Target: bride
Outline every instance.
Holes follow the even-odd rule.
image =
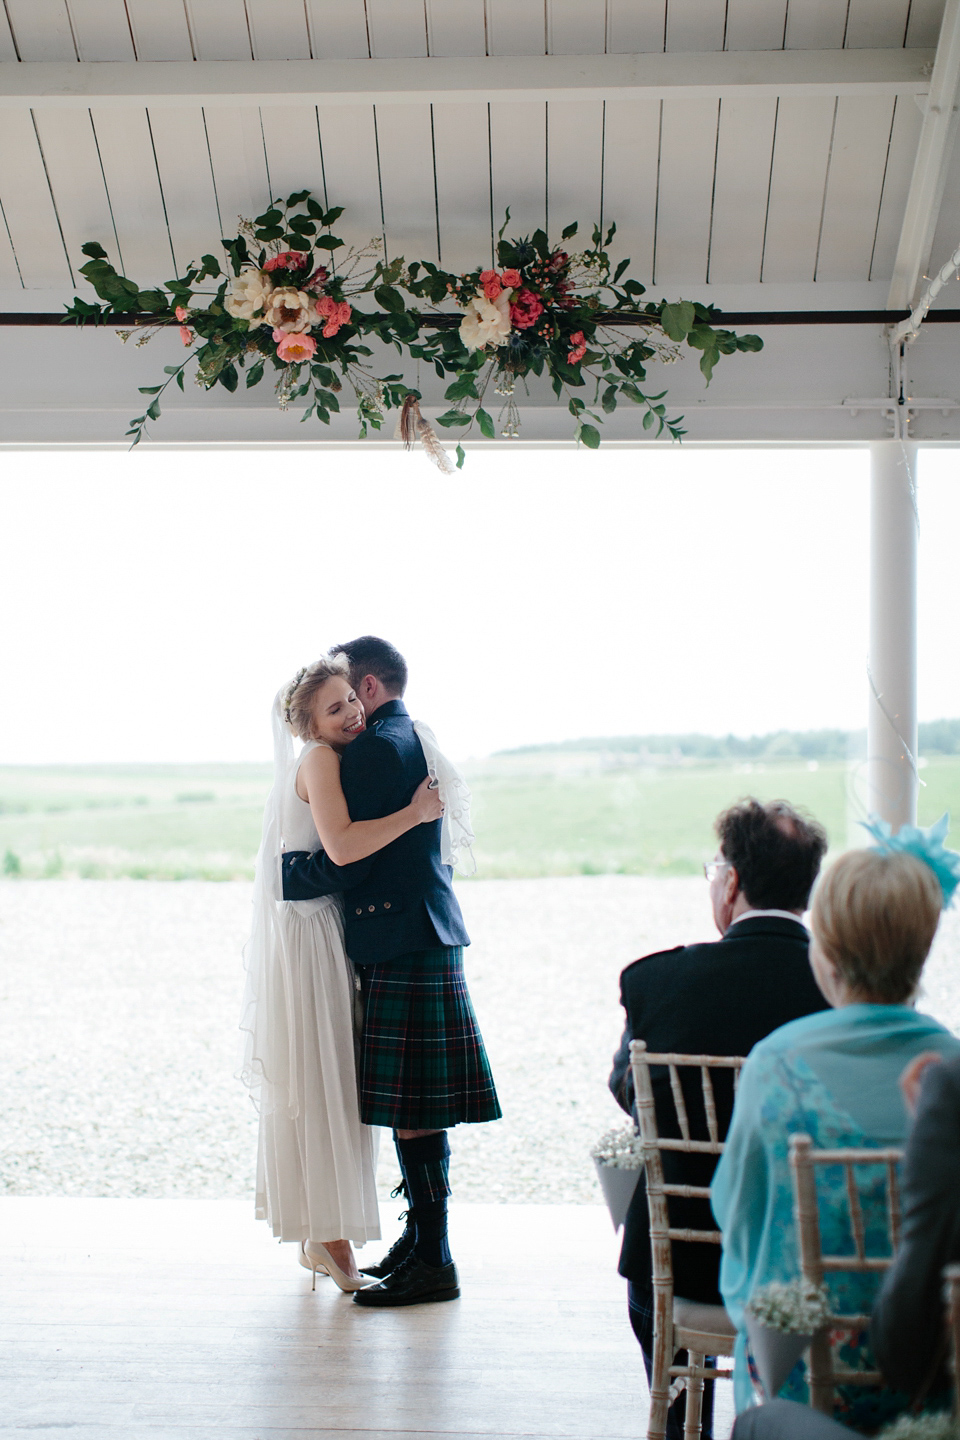
[[[342,1290],[355,1290],[370,1282],[358,1272],[351,1244],[381,1237],[375,1184],[376,1132],[359,1121],[355,1060],[357,988],[353,969],[344,949],[341,901],[337,896],[302,902],[282,902],[281,853],[289,849],[315,850],[322,846],[334,864],[347,864],[370,855],[419,824],[437,821],[444,812],[437,789],[424,779],[408,806],[384,818],[352,822],[340,786],[339,755],[365,728],[364,708],[350,685],[346,656],[336,655],[306,667],[276,696],[272,712],[275,770],[274,785],[267,802],[256,873],[252,931],[245,953],[246,983],[240,1029],[244,1032],[241,1077],[250,1088],[259,1111],[256,1212],[281,1240],[301,1242],[301,1263],[313,1271],[327,1271]],[[295,756],[293,736],[304,742]]]

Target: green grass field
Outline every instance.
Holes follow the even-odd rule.
[[[596,752],[533,752],[493,757],[470,768],[480,879],[611,873],[658,875],[692,875],[713,852],[712,820],[719,810],[741,795],[786,799],[809,808],[826,826],[834,849],[856,843],[858,770],[836,760],[813,767],[802,761],[746,765],[724,763],[645,767]],[[0,866],[6,878],[226,879],[252,877],[270,771],[267,766],[159,766],[0,767]],[[922,772],[920,823],[928,823],[946,810],[960,817],[960,756],[931,757]]]

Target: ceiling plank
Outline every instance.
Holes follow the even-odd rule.
[[[251,61],[253,56],[244,0],[184,0],[188,13],[198,62],[226,62]]]
[[[600,223],[602,190],[602,159],[604,143],[604,120],[603,105],[592,101],[550,103],[548,111],[547,146],[548,162],[547,183],[548,235],[554,245],[561,245],[561,231],[566,225],[575,221],[579,223],[578,236],[563,248],[579,251],[588,248],[593,227]]]
[[[177,271],[181,276],[190,264],[206,253],[214,253],[219,260],[219,220],[201,108],[193,110],[159,110],[151,115],[151,128]]]
[[[546,127],[547,107],[543,101],[532,101],[522,105],[493,104],[490,111],[492,164],[493,214],[494,229],[498,232],[503,222],[506,209],[511,208],[508,236],[525,236],[546,225]]]
[[[912,0],[850,0],[846,45],[851,48],[893,47],[903,45]]]
[[[893,117],[893,102],[887,97],[841,97],[838,102],[836,124],[825,200],[819,257],[815,278],[819,280],[868,280],[882,194],[885,167]]]
[[[150,62],[191,61],[195,58],[183,0],[126,0],[138,60]]]
[[[127,107],[91,111],[108,193],[126,274],[143,286],[153,286],[171,277],[174,263],[147,112],[143,107]]]
[[[932,47],[936,46],[944,10],[944,0],[914,0],[911,9],[906,43],[908,47],[921,46]]]
[[[607,23],[606,0],[547,0],[547,52],[556,55],[598,55],[606,52],[606,29]]]
[[[439,220],[442,267],[457,274],[492,263],[489,173],[488,106],[481,101],[469,106],[435,105],[433,109]]]
[[[313,57],[320,60],[369,58],[369,48],[364,0],[306,0],[307,18]]]
[[[262,111],[261,118],[272,199],[285,199],[289,194],[309,188],[320,202],[324,202],[324,181],[316,107],[312,106],[270,107]]]
[[[888,280],[892,277],[897,249],[922,122],[919,112],[914,102],[897,97],[895,101],[896,109],[891,136],[870,276],[872,280]]]
[[[726,0],[668,0],[666,51],[721,51],[723,47],[726,13]]]
[[[830,50],[839,49],[843,46],[850,0],[789,0],[785,45],[787,49],[813,50],[822,49]]]
[[[345,206],[345,213],[336,226],[337,233],[350,247],[363,248],[371,239],[384,237],[373,106],[339,107],[318,106],[320,137],[329,206]]]
[[[430,55],[441,57],[468,56],[483,57],[487,52],[487,42],[484,0],[425,0]]]
[[[405,58],[420,58],[427,56],[427,40],[426,21],[423,0],[366,0],[367,15],[372,56],[382,60]]]
[[[760,277],[764,231],[777,102],[771,98],[735,97],[721,100],[713,211],[707,284],[759,282]]]
[[[70,15],[72,19],[78,59],[82,62],[120,62],[137,60],[124,0],[70,0]]]
[[[667,0],[608,0],[607,53],[626,53],[663,52],[665,47]]]
[[[787,5],[787,0],[729,0],[726,27],[726,49],[731,50],[779,50],[783,48]]]
[[[94,240],[104,247],[113,263],[122,269],[122,256],[118,254],[116,237],[95,138],[89,115],[82,117],[67,111],[38,112],[35,118],[47,172],[56,202],[62,234],[75,279],[89,299],[94,293],[78,273],[88,259],[82,253],[82,244]]]
[[[705,283],[718,119],[718,100],[711,97],[682,102],[664,100],[657,219],[655,283],[658,287]]]
[[[377,105],[376,115],[380,165],[380,183],[384,214],[387,259],[391,261],[402,254],[409,260],[420,257],[438,263],[437,223],[430,107]],[[483,171],[477,188],[483,193]]]
[[[247,12],[254,58],[261,61],[311,60],[309,34],[303,0],[246,0]]]
[[[77,56],[68,12],[63,0],[5,0],[5,7],[19,51],[19,58],[25,63],[46,62],[76,62]]]
[[[960,0],[947,0],[910,187],[888,300],[889,308],[904,309],[912,305],[920,278],[929,260],[957,131],[957,105],[960,92]]]
[[[655,230],[655,209],[661,102],[655,98],[606,101],[604,160],[604,214],[606,221],[615,220],[618,226],[614,247],[617,258],[631,257],[630,275],[646,284],[650,283],[653,265]]]
[[[487,0],[488,43],[490,56],[506,57],[511,56],[545,56],[546,40],[543,0]]]
[[[6,8],[2,8],[0,12],[0,63],[17,63],[19,59],[17,49],[7,13]],[[2,226],[0,226],[0,232],[2,232]]]
[[[24,286],[29,288],[72,284],[71,277],[32,119],[29,113],[0,114],[0,198]]]
[[[786,96],[781,98],[778,106],[777,125],[761,279],[765,282],[813,282],[835,102],[826,98]]]
[[[239,218],[251,219],[267,210],[271,197],[267,174],[263,134],[260,113],[256,107],[246,106],[238,109],[218,108],[202,112],[214,182],[222,238],[232,239],[237,233]]]
[[[323,102],[326,107],[336,104],[507,101],[601,99],[646,94],[683,99],[737,92],[774,95],[788,91],[811,94],[926,94],[932,81],[923,73],[933,59],[929,51],[886,50],[778,51],[710,53],[384,60],[203,62],[196,63],[30,64],[5,66],[0,81],[0,106],[31,106],[186,105],[289,104]]]

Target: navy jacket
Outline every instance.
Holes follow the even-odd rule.
[[[651,955],[628,966],[621,974],[621,1000],[626,1012],[626,1026],[609,1085],[619,1103],[630,1112],[634,1100],[628,1048],[631,1039],[644,1039],[650,1051],[746,1056],[755,1044],[786,1022],[828,1007],[809,967],[807,930],[797,921],[768,916],[739,921],[717,942],[697,944]],[[675,1294],[690,1299],[719,1305],[718,1274],[721,1247],[698,1243],[673,1242]],[[619,1273],[642,1286],[651,1285],[651,1254],[646,1191],[642,1176],[626,1218]],[[662,1152],[665,1179],[669,1182],[709,1187],[718,1157],[702,1153]],[[672,1224],[678,1228],[717,1228],[707,1200],[672,1198],[669,1203]],[[666,1069],[653,1069],[651,1075],[660,1134],[680,1138]],[[709,1139],[698,1071],[680,1071],[693,1139]],[[720,1136],[725,1139],[734,1104],[731,1071],[712,1071]]]
[[[452,868],[440,862],[440,821],[416,826],[371,856],[346,866],[335,866],[323,852],[287,852],[283,858],[283,899],[304,900],[341,892],[344,896],[347,953],[359,965],[397,961],[420,950],[470,944],[452,884]],[[384,817],[406,806],[428,772],[424,756],[411,719],[401,699],[385,702],[368,719],[366,731],[348,746],[342,756],[341,780],[351,819],[358,821]]]

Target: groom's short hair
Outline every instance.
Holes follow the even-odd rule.
[[[408,668],[405,659],[395,647],[379,637],[367,635],[333,647],[331,653],[345,655],[349,664],[351,683],[356,689],[366,675],[373,675],[387,691],[402,697],[407,686]]]

